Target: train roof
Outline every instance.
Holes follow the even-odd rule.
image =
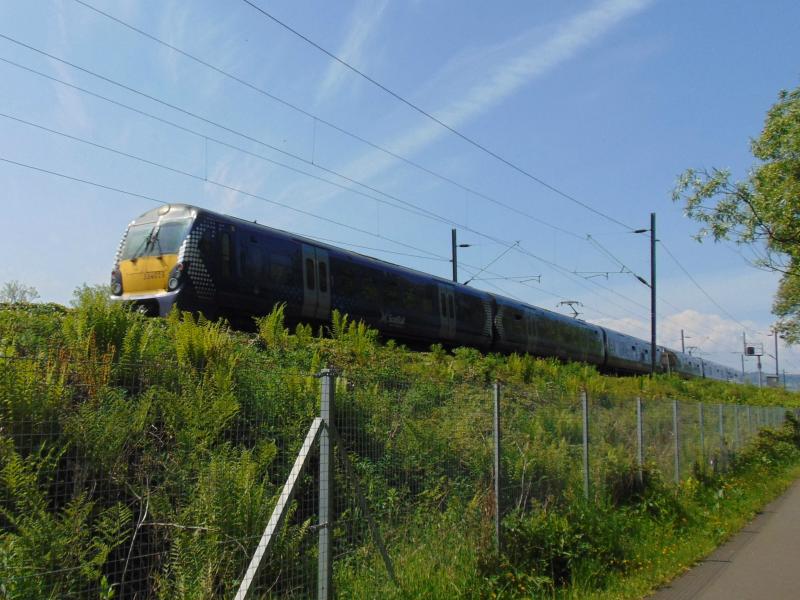
[[[163,211],[165,207],[186,212],[196,211],[198,215],[202,213],[214,216],[222,220],[233,222],[240,226],[267,230],[288,240],[293,240],[309,244],[350,257],[374,263],[391,266],[392,268],[414,277],[422,277],[435,280],[443,285],[456,286],[468,293],[476,295],[484,294],[491,295],[487,292],[431,274],[406,267],[402,265],[336,246],[311,238],[253,221],[249,221],[238,217],[227,215],[196,206],[180,203],[174,203],[150,210],[138,217],[134,222],[139,222],[143,219],[159,216],[159,211]]]

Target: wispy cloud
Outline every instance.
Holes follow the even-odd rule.
[[[216,20],[198,20],[202,18],[193,4],[174,0],[162,3],[158,23],[158,37],[170,44],[194,54],[204,55],[203,51],[198,52],[196,48],[213,48],[213,55],[204,57],[222,70],[235,72],[242,61],[243,50],[239,38],[231,33],[235,28],[235,14]],[[170,85],[186,84],[187,80],[191,80],[196,93],[206,98],[214,98],[228,81],[221,75],[205,69],[199,69],[196,64],[177,53],[161,47],[162,54],[156,65],[162,69]],[[202,82],[198,82],[198,77],[203,77]]]
[[[515,44],[506,44],[507,54],[499,64],[488,67],[486,72],[474,72],[474,82],[455,100],[435,111],[438,118],[452,127],[456,128],[490,110],[525,86],[576,56],[625,20],[635,15],[651,4],[651,0],[606,0],[574,16],[556,28],[551,35],[541,39],[541,28],[536,28],[518,38]],[[401,155],[412,155],[447,134],[447,130],[432,122],[426,123],[385,144]],[[391,166],[394,162],[384,155],[371,152],[347,166],[347,172],[363,178],[375,176]],[[479,56],[480,52],[471,54]]]
[[[680,332],[685,331],[687,346],[695,346],[705,352],[719,352],[734,351],[741,346],[742,327],[734,321],[724,318],[717,314],[700,312],[692,309],[687,309],[658,320],[658,343],[673,348],[680,348]],[[596,323],[644,339],[650,339],[650,325],[649,321],[632,317],[616,319],[598,319]],[[744,323],[755,328],[756,323]]]
[[[653,0],[605,0],[549,29],[549,35],[543,35],[543,28],[538,26],[513,39],[482,48],[474,48],[449,63],[423,87],[431,92],[437,89],[445,90],[448,98],[459,98],[442,106],[435,114],[451,126],[458,127],[490,110],[528,84],[584,51],[622,22],[646,8]],[[401,155],[412,156],[448,133],[444,128],[432,122],[427,122],[382,144]],[[398,164],[395,160],[378,151],[371,150],[336,169],[363,182],[386,174]],[[323,206],[338,196],[342,192],[322,184],[303,181],[290,185],[281,192],[281,199],[295,197],[313,198],[310,204],[318,207]],[[352,49],[361,49],[367,26],[351,29]],[[373,23],[376,19],[368,19],[364,21]]]
[[[250,196],[215,184],[220,184],[252,194],[262,194],[264,186],[271,174],[261,161],[251,157],[242,157],[231,155],[224,159],[214,162],[211,166],[207,175],[208,182],[204,186],[205,205],[221,212],[231,214],[240,214],[244,208],[250,205],[254,199]]]
[[[380,21],[388,4],[388,0],[379,0],[374,2],[363,1],[358,4],[351,15],[347,35],[344,41],[336,54],[346,62],[363,68],[365,61],[365,51],[366,43],[374,32],[378,29]],[[317,90],[316,103],[318,105],[336,93],[347,77],[350,72],[338,62],[332,61]]]
[[[57,111],[60,122],[66,124],[74,131],[91,131],[92,121],[84,100],[78,91],[53,82],[57,104]],[[56,12],[57,20],[59,52],[69,49],[71,41],[74,37],[65,16],[65,8],[60,1]],[[59,78],[71,83],[75,82],[72,69],[60,62],[54,60],[50,61]]]
[[[717,314],[688,309],[668,316],[659,321],[658,344],[680,350],[680,333],[684,331],[686,349],[692,349],[693,353],[722,364],[737,368],[741,366],[742,328],[740,324]],[[597,324],[644,339],[649,339],[650,333],[649,322],[635,318],[623,318],[619,319],[595,319]],[[789,365],[796,365],[800,359],[800,352],[780,342],[779,353],[782,362],[789,361]],[[767,352],[772,352],[772,339],[766,335],[759,336],[749,334],[748,341],[763,343]],[[767,332],[768,326],[748,321],[742,323],[757,331]],[[755,365],[750,359],[745,368],[750,371],[755,370]],[[764,361],[773,360],[764,357]]]

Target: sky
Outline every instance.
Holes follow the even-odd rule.
[[[649,228],[651,211],[657,214],[658,343],[680,349],[682,329],[687,348],[707,359],[741,368],[742,333],[772,354],[770,307],[779,277],[748,264],[749,248],[693,240],[698,228],[670,198],[678,175],[689,167],[723,167],[742,179],[754,163],[748,147],[780,91],[800,84],[800,5],[795,1],[600,0],[557,2],[523,2],[343,0],[334,3],[249,0],[266,12],[485,149],[473,145],[350,70],[242,0],[33,0],[0,3],[0,177],[4,232],[0,239],[0,282],[17,280],[37,288],[43,300],[68,303],[76,286],[108,282],[114,254],[127,222],[161,202],[186,202],[339,245],[449,279],[450,229],[459,230],[459,281],[569,315],[572,300],[583,319],[649,339],[649,289],[633,276],[650,277],[650,237],[630,230]],[[781,369],[800,374],[800,351],[780,344]],[[764,371],[774,371],[774,360],[764,356]]]

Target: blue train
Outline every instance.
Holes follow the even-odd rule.
[[[276,229],[183,204],[171,204],[148,211],[130,223],[118,248],[111,279],[113,300],[134,303],[150,315],[165,315],[173,308],[201,313],[212,319],[223,317],[239,328],[253,328],[253,317],[266,314],[278,303],[286,303],[287,322],[329,323],[333,308],[371,325],[385,336],[413,345],[471,346],[484,351],[528,354],[593,364],[605,371],[630,374],[650,372],[650,342],[547,310]],[[687,376],[739,381],[738,371],[660,346],[656,360],[659,369]]]

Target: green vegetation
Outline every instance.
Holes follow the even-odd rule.
[[[774,299],[773,313],[779,317],[778,330],[792,343],[800,342],[800,220],[797,215],[800,210],[800,86],[790,91],[781,91],[777,101],[769,110],[760,136],[751,142],[752,153],[757,162],[743,181],[732,181],[730,171],[719,169],[689,169],[682,174],[673,193],[673,200],[684,202],[686,215],[702,224],[697,240],[710,236],[715,241],[730,240],[751,246],[755,257],[754,266],[781,273],[781,283]]]
[[[0,597],[15,598],[80,597],[232,598],[318,405],[317,370],[329,364],[339,371],[335,421],[395,564],[400,587],[390,583],[352,496],[352,485],[338,472],[335,580],[340,598],[385,597],[636,597],[712,548],[787,483],[800,459],[798,423],[763,432],[732,457],[708,445],[706,458],[731,464],[726,474],[687,453],[686,478],[679,488],[666,483],[654,451],[640,485],[633,458],[631,398],[642,397],[654,420],[669,399],[798,407],[798,396],[783,391],[667,377],[621,378],[600,375],[591,367],[520,356],[486,356],[467,348],[414,353],[393,343],[381,344],[374,331],[337,313],[323,336],[304,325],[291,332],[284,326],[282,306],[260,321],[253,336],[184,313],[153,320],[107,302],[103,290],[80,289],[73,309],[27,304],[0,309],[0,572]],[[260,571],[255,597],[307,597],[314,586],[314,468],[305,477],[281,537]],[[491,404],[487,383],[503,380],[505,554],[493,551],[491,477]],[[593,404],[592,496],[583,500],[579,458],[581,431],[577,394],[586,388]],[[669,433],[652,420],[651,444],[669,448]]]
[[[39,298],[38,290],[32,286],[28,286],[16,280],[12,280],[3,284],[0,288],[0,303],[29,303],[33,302]]]

